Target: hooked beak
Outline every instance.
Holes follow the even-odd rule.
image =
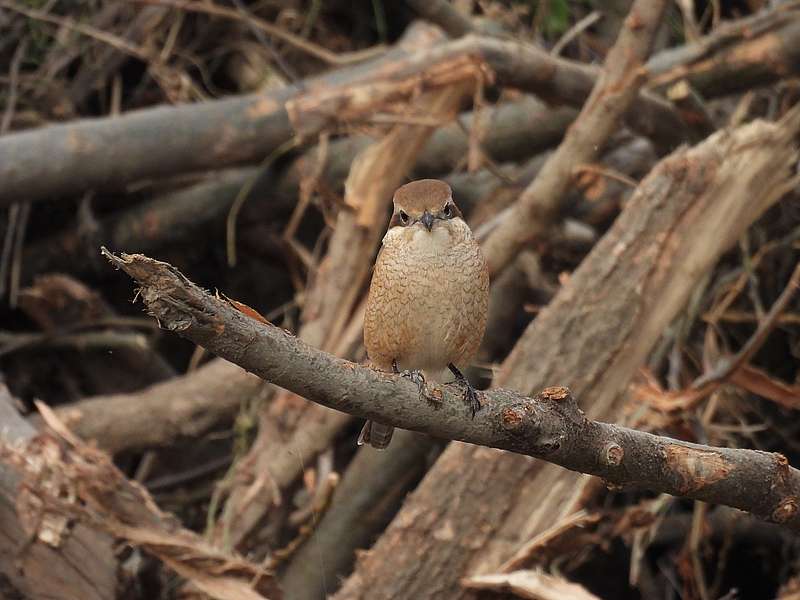
[[[420,219],[420,220],[430,233],[432,229],[434,219],[433,215],[429,212],[425,211]]]

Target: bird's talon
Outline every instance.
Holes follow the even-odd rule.
[[[471,415],[473,419],[474,419],[477,412],[481,409],[481,405],[480,401],[478,397],[478,393],[471,385],[467,383],[467,386],[462,397],[467,404],[471,411]]]
[[[473,419],[482,406],[478,397],[478,393],[461,372],[454,364],[450,363],[448,367],[456,378],[457,382],[464,386],[463,399],[470,409]]]
[[[420,397],[427,399],[425,378],[423,374],[420,370],[405,370],[401,371],[398,369],[397,360],[392,360],[392,368],[394,373],[410,380],[417,385]]]

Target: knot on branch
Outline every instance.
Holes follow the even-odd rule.
[[[615,442],[608,442],[604,447],[601,453],[600,459],[603,464],[614,467],[621,465],[624,457],[624,450],[620,445]]]
[[[775,523],[785,523],[797,515],[798,507],[798,499],[795,497],[788,497],[779,504],[772,513],[771,518]]]
[[[506,431],[513,432],[517,431],[522,427],[526,415],[525,414],[524,407],[515,407],[517,406],[505,408],[502,412],[501,419],[503,427]]]
[[[554,411],[552,407],[540,401],[540,397],[533,399],[520,396],[515,393],[512,402],[500,412],[500,423],[503,430],[511,434],[528,448],[536,455],[544,457],[559,450],[566,435],[565,421],[560,411]],[[572,398],[567,388],[548,388],[552,390],[560,389],[564,391],[569,398]]]
[[[558,413],[573,423],[580,424],[585,420],[584,414],[580,409],[570,389],[563,386],[554,386],[545,388],[536,396],[535,400],[549,404],[555,408]]]

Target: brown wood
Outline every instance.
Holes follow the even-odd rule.
[[[111,600],[116,597],[118,567],[111,537],[79,523],[57,548],[31,539],[30,533],[24,530],[17,515],[16,501],[19,491],[20,477],[17,470],[6,464],[0,464],[0,596],[9,598],[20,597],[32,600],[73,600],[77,598],[89,600]],[[35,436],[36,431],[17,411],[7,388],[3,384],[0,388],[0,423],[2,423],[3,439],[19,445]]]
[[[264,393],[265,383],[226,361],[217,359],[209,362],[191,373],[149,387],[134,393],[95,396],[58,407],[56,412],[82,439],[95,441],[99,447],[113,454],[125,450],[163,447],[193,439],[232,421],[244,401]]]
[[[221,167],[262,158],[298,133],[309,137],[328,124],[334,115],[350,118],[367,114],[387,98],[376,96],[357,106],[347,106],[353,85],[390,80],[402,88],[403,80],[419,82],[419,73],[438,69],[439,73],[466,66],[465,56],[476,56],[493,72],[499,84],[526,90],[576,107],[584,104],[599,74],[596,68],[554,57],[531,45],[470,35],[430,51],[413,53],[403,43],[380,58],[274,91],[177,107],[164,107],[135,111],[119,117],[85,120],[4,136],[0,141],[0,205],[71,195],[92,189],[119,188],[132,181],[186,171]],[[783,10],[775,28],[764,28],[743,46],[708,43],[704,59],[692,68],[691,84],[706,97],[731,91],[719,82],[736,82],[737,89],[765,84],[796,70],[800,33],[798,10]],[[635,129],[662,142],[663,147],[675,146],[688,136],[678,115],[668,103],[653,95],[641,94],[634,100],[628,118]],[[689,48],[682,54],[654,58],[653,69],[676,69],[697,56],[696,48]]]

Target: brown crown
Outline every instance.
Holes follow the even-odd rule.
[[[410,215],[415,217],[420,215],[426,210],[436,215],[452,197],[452,191],[449,185],[443,181],[432,179],[423,179],[408,183],[398,188],[394,195],[393,201],[396,209],[401,208]]]

